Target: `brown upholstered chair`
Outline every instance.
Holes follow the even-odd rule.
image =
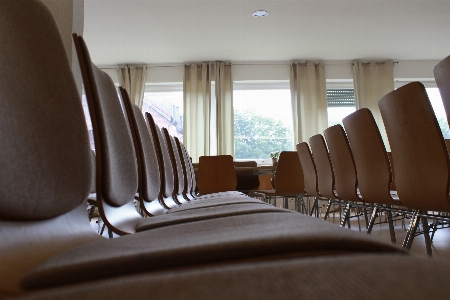
[[[431,244],[427,218],[442,219],[448,219],[441,215],[434,214],[430,212],[450,212],[449,195],[450,169],[450,161],[447,149],[440,128],[424,87],[420,82],[412,82],[386,95],[379,100],[379,105],[391,147],[392,153],[396,168],[396,181],[397,191],[403,205],[414,210],[409,230],[403,245],[407,248],[411,247],[419,221],[421,219],[428,255],[432,254]]]
[[[373,204],[374,208],[368,226],[368,233],[371,233],[377,214],[382,212],[386,212],[387,221],[389,225],[391,237],[391,241],[395,244],[395,237],[394,226],[391,212],[394,208],[402,205],[395,191],[391,191],[392,175],[391,164],[378,128],[372,114],[369,109],[362,108],[344,118],[343,122],[351,148],[353,155],[357,172],[357,179],[360,194],[364,202]],[[401,209],[400,213],[405,213]]]

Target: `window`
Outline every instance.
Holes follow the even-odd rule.
[[[269,159],[269,153],[281,150],[293,150],[292,116],[291,111],[289,81],[240,81],[233,84],[233,91],[235,143],[235,159],[259,159],[257,160]]]
[[[442,132],[444,139],[450,139],[450,134],[449,125],[447,120],[447,116],[444,108],[440,93],[438,88],[433,88],[429,87],[431,88],[426,88],[427,93],[434,111],[438,122]]]
[[[146,84],[142,109],[143,113],[149,112],[153,117],[156,123],[160,128],[164,127],[168,129],[169,133],[182,141],[183,139],[183,82],[169,82],[167,83],[156,83]]]
[[[327,101],[328,109],[327,107],[328,119],[328,127],[338,124],[342,124],[342,119],[348,115],[354,112],[356,108],[355,105],[354,89],[327,89]]]
[[[86,96],[84,93],[84,88],[83,90],[82,101],[82,105],[83,109],[89,136],[91,149],[95,150],[95,145],[93,133],[93,129],[90,116],[89,110],[87,102]]]

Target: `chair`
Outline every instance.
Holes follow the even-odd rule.
[[[237,170],[236,173],[237,183],[236,190],[248,194],[252,190],[258,189],[260,185],[259,176],[254,174],[252,170],[246,171],[248,170]],[[257,167],[256,161],[234,161],[234,167]]]
[[[237,182],[235,170],[234,171],[233,157],[229,155],[219,155],[217,156],[202,156],[199,158],[198,175],[197,184],[201,195],[209,194],[228,191],[232,191],[236,190]]]
[[[339,203],[340,198],[336,195],[334,187],[334,175],[333,170],[326,145],[322,135],[318,134],[313,136],[309,138],[309,143],[312,156],[315,164],[317,176],[317,185],[319,194],[328,199],[328,204],[324,219],[326,220],[332,202]],[[341,226],[345,225],[346,218],[341,219]],[[321,198],[316,198],[316,203],[318,209],[318,200]],[[317,212],[319,215],[319,208]]]
[[[376,123],[369,109],[362,108],[344,118],[343,123],[353,155],[356,168],[358,186],[360,194],[364,202],[371,203],[374,207],[369,223],[367,231],[370,234],[372,230],[377,214],[381,212],[386,212],[387,220],[390,230],[391,242],[396,243],[395,235],[392,217],[392,211],[395,206],[401,206],[402,204],[395,192],[390,189],[392,182],[392,173],[390,161]],[[399,209],[398,211],[403,214],[404,210]]]
[[[283,207],[287,209],[289,198],[294,198],[295,204],[295,208],[298,212],[298,204],[303,205],[303,196],[305,191],[304,178],[300,161],[296,152],[294,151],[282,151],[280,155],[274,179],[275,189],[271,190],[258,190],[251,192],[255,194],[261,193],[267,198],[269,203],[271,199],[275,199],[274,205],[276,205],[276,199],[280,197],[284,199]]]
[[[309,205],[309,198],[313,197],[314,200],[312,209],[309,212],[309,207],[307,207],[308,212],[310,216],[315,212],[316,217],[320,217],[319,209],[319,205],[318,201],[322,199],[325,200],[319,192],[318,189],[318,183],[317,176],[316,167],[310,148],[306,142],[303,142],[296,145],[296,149],[301,165],[304,176],[304,182],[306,194],[308,198],[307,204]],[[329,208],[328,206],[325,216],[328,216]]]
[[[403,205],[414,210],[407,236],[403,245],[409,249],[415,236],[419,220],[422,221],[425,238],[427,253],[432,254],[431,244],[427,218],[449,220],[443,216],[430,213],[428,211],[443,212],[450,212],[449,195],[450,163],[447,149],[440,128],[424,87],[420,82],[412,82],[386,95],[379,100],[379,105],[391,147],[396,169],[396,181],[397,191]]]
[[[363,201],[358,193],[358,189],[356,169],[352,152],[345,132],[340,124],[329,127],[323,132],[327,143],[329,155],[331,160],[335,180],[334,185],[336,193],[340,199],[347,201],[347,208],[343,217],[348,219],[349,215],[349,209],[352,207],[358,208],[362,207],[364,211],[364,215],[366,220],[366,229],[368,225],[366,210],[366,205],[358,205]],[[359,222],[359,213],[358,216],[358,224]],[[359,224],[359,228],[361,231],[361,227]],[[345,219],[343,223],[345,226]]]

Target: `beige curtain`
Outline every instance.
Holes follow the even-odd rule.
[[[127,66],[121,66],[117,68],[117,73],[119,78],[119,82],[120,86],[124,88],[127,92],[132,102],[142,109],[145,86],[147,67],[145,66]]]
[[[370,109],[376,121],[387,150],[390,151],[390,147],[388,141],[386,133],[378,105],[378,100],[386,94],[394,90],[393,61],[377,62],[365,62],[357,61],[353,63],[353,78],[355,93],[356,109],[365,108]]]
[[[326,89],[325,69],[323,63],[305,63],[307,64],[292,63],[290,67],[290,86],[293,124],[294,140],[294,145],[304,141],[308,142],[309,138],[314,135],[320,133],[322,134],[328,125],[327,110]]]
[[[215,85],[217,129],[217,155],[230,155],[234,156],[234,120],[233,97],[233,84],[232,79],[231,64],[227,64],[222,62],[215,62]]]
[[[210,131],[211,109],[211,65],[208,63],[203,63],[199,64],[193,64],[185,65],[184,76],[184,83],[183,87],[184,91],[184,115],[183,132],[184,130],[183,142],[192,158],[193,162],[197,163],[200,156],[210,155]]]

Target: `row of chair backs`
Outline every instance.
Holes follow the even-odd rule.
[[[379,102],[380,111],[385,125],[395,164],[397,190],[403,205],[413,209],[444,211],[450,211],[449,200],[449,186],[450,172],[448,152],[438,123],[424,87],[420,82],[412,82],[384,96]]]

